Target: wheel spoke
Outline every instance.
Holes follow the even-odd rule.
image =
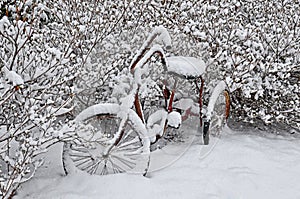
[[[218,136],[221,132],[224,125],[226,105],[225,101],[225,97],[221,94],[220,94],[215,105],[213,113],[210,124],[210,134]]]
[[[91,156],[84,154],[78,154],[70,153],[69,155],[75,157],[73,158],[79,157],[83,157],[81,158],[85,157],[86,158]]]
[[[78,162],[86,159],[91,159],[91,157],[86,156],[88,157],[75,158],[73,160],[74,162]]]
[[[79,167],[84,164],[88,162],[88,161],[92,161],[91,160],[90,158],[76,165],[78,167]]]
[[[126,140],[130,135],[131,137],[132,132],[134,134],[133,132],[135,132],[131,129],[130,128],[126,134],[125,132],[125,136],[124,134],[123,139]]]
[[[71,159],[77,168],[90,174],[104,175],[125,172],[134,168],[139,160],[143,146],[142,141],[137,132],[130,124],[132,124],[130,121],[125,123],[124,132],[119,143],[113,146],[111,150],[109,150],[108,154],[104,154],[106,148],[106,144],[112,139],[122,123],[124,124],[124,120],[122,120],[115,115],[109,115],[101,118],[97,116],[89,118],[85,123],[89,126],[84,133],[84,127],[80,128],[81,133],[86,134],[89,139],[82,139],[79,145],[73,144],[68,150]],[[104,139],[107,142],[103,142]]]
[[[95,174],[97,170],[99,167],[99,166],[104,159],[103,158],[99,160],[95,163],[90,166],[90,167],[91,168],[86,171],[91,174]]]
[[[112,169],[116,169],[118,172],[115,173],[122,173],[126,171],[127,170],[122,169],[119,165],[115,164],[111,159],[112,158],[107,159],[109,160],[112,166]]]
[[[130,145],[137,143],[139,140],[138,136],[137,138],[136,136],[135,138],[131,140],[124,143],[122,143],[119,145],[118,146],[119,149],[127,147]]]
[[[114,155],[113,154],[112,158],[116,158],[117,159],[124,164],[130,168],[133,168],[135,163],[125,159],[126,158],[122,158],[118,156]]]

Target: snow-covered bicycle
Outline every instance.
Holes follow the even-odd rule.
[[[202,126],[203,141],[205,145],[209,144],[209,133],[219,134],[229,114],[229,95],[224,81],[219,81],[210,94],[208,104],[203,106],[204,81],[202,76],[206,71],[207,66],[203,60],[192,57],[172,56],[166,57],[163,48],[167,49],[171,48],[171,39],[167,30],[160,26],[154,29],[132,60],[128,74],[123,82],[118,85],[116,93],[121,95],[119,103],[106,103],[94,105],[83,110],[74,120],[78,125],[76,131],[83,141],[79,142],[71,142],[64,144],[63,157],[63,162],[66,173],[70,173],[77,169],[93,174],[105,175],[114,173],[131,172],[146,174],[149,166],[150,156],[150,146],[161,138],[171,128],[179,128],[182,122],[192,113],[200,118],[199,125]],[[152,63],[153,56],[161,59],[160,64]],[[193,84],[196,92],[190,92],[191,88],[184,83]],[[154,40],[161,44],[153,45]]]

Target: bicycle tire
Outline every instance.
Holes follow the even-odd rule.
[[[208,107],[213,107],[213,109],[208,113],[208,117],[206,121],[204,121],[203,130],[203,141],[204,145],[208,145],[209,143],[210,135],[216,136],[220,136],[220,134],[222,131],[226,123],[226,121],[229,115],[230,100],[228,91],[224,89],[214,89],[217,91],[211,95],[215,95],[210,100]],[[222,85],[222,81],[220,85]]]
[[[117,113],[120,113],[120,108],[118,104],[97,104],[84,110],[76,117],[75,121],[79,124],[76,132],[81,138],[81,142],[73,142],[64,144],[63,162],[66,175],[67,174],[72,173],[75,168],[90,174],[103,175],[128,172],[139,172],[142,174],[146,174],[149,163],[150,148],[146,137],[144,136],[143,127],[141,122],[136,114],[133,110],[129,110],[126,117],[122,117]],[[116,136],[120,134],[120,138]],[[67,164],[74,164],[71,166]],[[121,132],[119,134],[115,132]],[[83,132],[84,136],[81,135]]]

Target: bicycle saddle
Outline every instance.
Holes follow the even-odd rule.
[[[174,56],[170,57],[167,57],[167,69],[169,73],[172,73],[180,76],[184,76],[186,78],[195,78],[199,77],[204,73],[206,69],[206,65],[204,61],[200,59],[198,59],[194,57]]]

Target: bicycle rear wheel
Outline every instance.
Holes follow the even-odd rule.
[[[203,132],[203,139],[204,145],[208,145],[209,144],[209,140],[210,134],[214,136],[219,136],[222,130],[226,123],[226,121],[229,115],[229,108],[230,106],[229,95],[228,91],[224,90],[225,91],[221,92],[213,97],[213,98],[209,100],[214,102],[209,102],[208,106],[212,106],[213,110],[208,112],[208,117],[206,121],[204,121]]]
[[[118,105],[114,104],[99,104],[86,109],[78,115],[77,120],[79,122],[76,132],[80,138],[80,142],[74,142],[64,145],[64,157],[64,161],[65,171],[67,174],[72,172],[67,163],[71,162],[73,166],[80,170],[90,174],[103,175],[127,172],[141,172],[142,174],[146,173],[149,159],[149,146],[146,139],[142,136],[141,127],[137,124],[139,120],[138,116],[133,111],[129,111],[129,117],[125,118],[121,118],[116,114],[119,112]]]

